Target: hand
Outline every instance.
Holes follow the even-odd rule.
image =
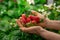
[[[35,14],[33,15],[40,17],[38,18],[45,20],[43,22],[38,24],[40,26],[45,27],[47,22],[48,20],[49,22],[49,19],[45,17],[43,17],[45,16],[37,12],[32,10],[32,12],[31,10],[32,14]]]
[[[16,21],[18,25],[23,32],[32,33],[38,34],[40,31],[41,30],[43,30],[43,28],[39,26],[35,26],[29,27],[28,28],[24,27],[19,19]]]
[[[37,12],[33,10],[31,11],[33,15],[34,13],[34,15],[39,17],[40,19],[44,19],[45,18],[44,15],[43,15],[40,13]]]

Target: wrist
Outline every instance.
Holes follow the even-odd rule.
[[[44,23],[44,27],[46,27],[48,23],[50,20],[51,19],[45,18],[43,22]]]

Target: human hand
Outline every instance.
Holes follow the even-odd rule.
[[[29,27],[28,28],[23,26],[23,25],[20,19],[19,19],[16,21],[18,25],[23,32],[32,33],[37,34],[41,31],[39,30],[43,30],[43,28],[39,26],[35,26]]]
[[[40,17],[38,18],[43,19],[43,22],[42,22],[37,25],[44,27],[46,26],[46,24],[49,20],[49,19],[45,17],[45,16],[40,13],[37,12],[33,10],[31,11],[33,15],[34,13],[34,15]]]

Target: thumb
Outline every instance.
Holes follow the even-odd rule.
[[[41,13],[39,13],[33,10],[31,10],[32,14],[35,14],[33,15],[37,16]]]
[[[23,26],[18,18],[17,21],[16,21],[19,27],[22,28]]]
[[[38,18],[44,19],[44,15],[41,14],[33,10],[31,10],[32,14],[35,14],[33,15],[40,17]]]

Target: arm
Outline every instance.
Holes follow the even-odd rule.
[[[38,25],[44,27],[57,30],[60,30],[60,21],[50,20],[47,18],[45,20],[45,17],[41,14],[35,11],[32,11],[32,15],[33,14],[37,16],[41,19],[44,19],[44,21],[43,23],[39,23]]]
[[[19,20],[17,20],[17,24],[18,24],[20,28],[23,32],[32,33],[39,35],[48,40],[60,40],[60,35],[46,30],[39,26],[27,27],[29,28],[24,27]]]
[[[39,34],[37,34],[48,40],[60,40],[60,35],[52,32],[48,31],[44,29],[42,31],[41,29],[39,30],[38,31]]]
[[[48,28],[58,30],[60,30],[60,21],[52,20],[47,20],[46,22],[46,26],[45,24],[46,28]]]

